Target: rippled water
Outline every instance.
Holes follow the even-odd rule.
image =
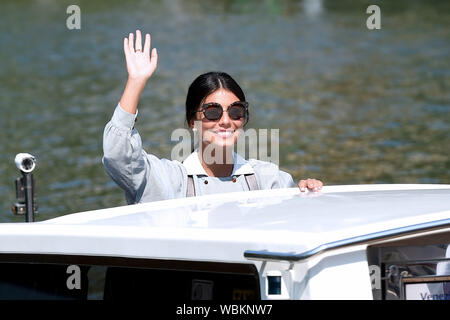
[[[212,70],[222,70],[231,74],[242,86],[251,105],[251,118],[248,128],[280,128],[280,167],[291,173],[295,180],[306,177],[320,178],[327,184],[394,183],[450,183],[449,87],[450,83],[450,3],[443,1],[377,1],[381,8],[382,30],[370,31],[366,28],[366,9],[371,1],[157,1],[78,1],[81,11],[81,30],[67,30],[66,25],[66,9],[72,1],[1,1],[0,6],[0,112],[0,222],[23,221],[23,217],[14,217],[9,211],[15,196],[13,180],[19,175],[13,161],[16,153],[29,151],[39,159],[35,173],[40,220],[80,211],[125,205],[123,193],[104,172],[101,162],[103,129],[119,100],[126,81],[126,71],[122,48],[122,38],[137,28],[151,33],[159,54],[159,67],[149,82],[141,100],[138,125],[146,151],[168,158],[174,143],[170,141],[171,130],[184,126],[184,101],[188,86],[198,74]]]

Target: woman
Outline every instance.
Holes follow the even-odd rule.
[[[105,127],[103,144],[104,148],[103,164],[108,174],[125,192],[127,203],[129,204],[224,192],[295,187],[291,175],[278,169],[275,164],[253,159],[247,161],[232,150],[243,127],[248,120],[248,109],[244,94],[238,84],[226,73],[212,72],[201,75],[189,86],[186,102],[186,119],[190,128],[201,131],[201,141],[198,148],[181,163],[175,160],[159,159],[143,150],[140,136],[134,127],[139,97],[147,82],[157,67],[158,55],[155,47],[150,51],[151,35],[146,34],[144,47],[142,47],[141,31],[136,30],[136,41],[132,32],[128,38],[124,38],[124,50],[128,74],[128,80],[124,92],[111,120]],[[313,179],[299,181],[298,186],[302,192],[307,188],[311,191],[319,191],[323,185],[321,181]]]

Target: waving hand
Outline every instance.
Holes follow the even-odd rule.
[[[157,53],[156,48],[152,48],[150,57],[150,53],[151,37],[147,32],[145,39],[144,47],[142,47],[142,38],[140,30],[136,30],[136,40],[134,44],[134,34],[130,33],[128,38],[124,38],[124,42],[123,42],[127,68],[129,78],[137,80],[148,80],[151,76],[155,70],[157,66],[158,57]]]
[[[134,34],[130,33],[128,38],[124,38],[123,44],[128,74],[128,80],[120,102],[121,107],[126,111],[135,115],[137,109],[139,100],[141,93],[144,88],[147,81],[154,72],[157,66],[158,56],[156,48],[152,48],[150,57],[150,51],[151,39],[150,34],[146,34],[144,46],[142,49],[142,39],[140,30],[136,30],[136,41],[134,41]]]

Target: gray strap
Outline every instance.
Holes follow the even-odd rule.
[[[255,174],[246,174],[245,177],[247,183],[250,191],[255,190],[259,190],[259,187],[256,178]],[[192,175],[188,175],[187,184],[187,192],[186,197],[194,197],[195,195],[195,190],[193,177]]]
[[[186,197],[194,197],[195,195],[195,190],[193,177],[192,175],[188,175],[187,186],[187,192]]]
[[[259,189],[255,174],[254,173],[252,174],[246,174],[245,177],[247,183],[250,191],[255,190],[259,190]]]

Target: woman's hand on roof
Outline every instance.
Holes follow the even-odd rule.
[[[124,38],[123,44],[128,74],[129,79],[146,81],[151,77],[157,66],[158,56],[156,48],[152,48],[150,57],[151,36],[147,33],[145,37],[145,42],[142,48],[142,38],[140,30],[136,30],[136,39],[134,39],[134,34],[130,32],[128,38]]]
[[[301,192],[302,192],[306,191],[306,187],[309,191],[313,191],[316,192],[321,190],[323,185],[322,181],[315,179],[309,178],[305,180],[300,180],[298,187],[299,187]]]

